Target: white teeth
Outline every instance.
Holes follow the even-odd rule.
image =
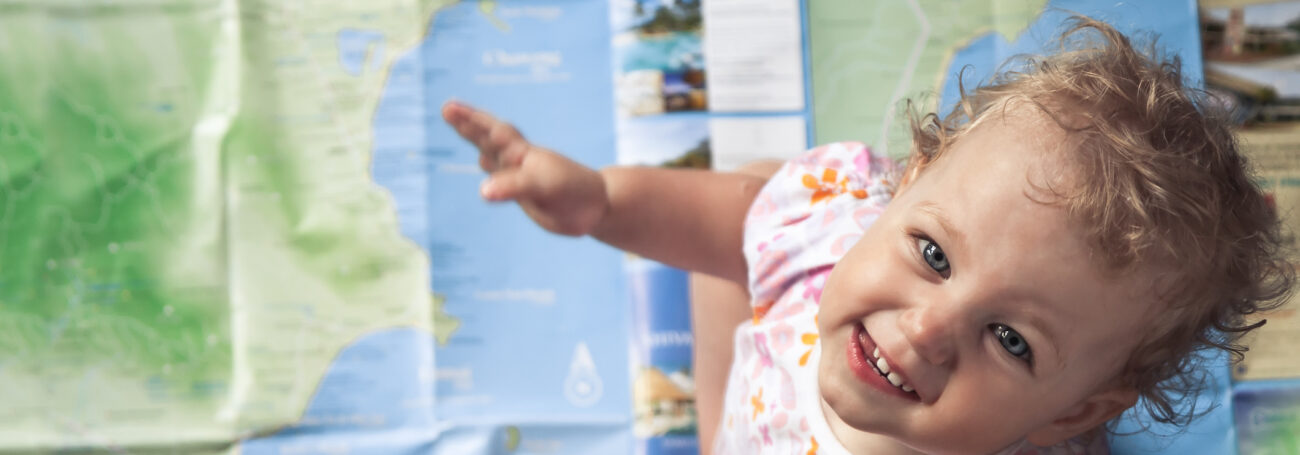
[[[912,393],[915,389],[908,384],[903,384],[903,379],[899,374],[891,372],[891,368],[887,361],[881,356],[879,346],[873,350],[871,357],[875,359],[874,365],[882,375],[894,386],[899,388],[905,392]]]

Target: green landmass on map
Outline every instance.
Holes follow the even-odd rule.
[[[296,421],[335,354],[362,334],[385,328],[414,326],[449,337],[459,324],[431,306],[428,255],[400,234],[392,197],[369,176],[373,118],[392,62],[424,39],[435,12],[455,0],[387,0],[314,4],[274,1],[133,0],[107,3],[66,0],[21,0],[0,6],[0,265],[0,385],[5,392],[0,417],[0,452],[42,453],[72,448],[117,448],[132,453],[224,453],[240,438]],[[341,67],[336,36],[345,28],[382,32],[383,60],[354,76]]]
[[[890,0],[817,0],[808,4],[813,97],[814,144],[848,140],[868,142],[886,148],[891,156],[903,156],[910,140],[904,102],[909,98],[917,101],[922,113],[936,109],[939,92],[954,54],[978,37],[994,32],[1011,42],[1037,19],[1047,4],[1047,0],[999,0],[956,2],[941,0],[894,1]]]
[[[445,312],[445,296],[435,293],[431,297],[433,316],[433,333],[439,346],[445,346],[460,326],[461,322],[456,318]]]

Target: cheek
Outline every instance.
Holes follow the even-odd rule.
[[[929,427],[919,432],[935,445],[931,448],[939,452],[957,449],[969,451],[976,448],[982,453],[991,453],[1018,441],[1040,426],[1035,424],[1047,419],[1042,400],[1035,400],[1036,391],[1020,382],[1008,381],[987,371],[980,379],[967,376],[964,380],[955,375],[951,378],[944,392],[942,407],[936,407]]]
[[[953,400],[945,411],[951,415],[964,415],[968,418],[957,420],[968,429],[990,433],[995,441],[1007,438],[1017,438],[1036,427],[1038,422],[1045,422],[1060,414],[1073,393],[1067,385],[1048,380],[1032,380],[1015,377],[1010,373],[991,366],[981,370],[971,368],[951,376],[945,394],[950,393]],[[973,363],[972,367],[978,367],[978,361]]]
[[[848,261],[842,260],[831,271],[822,290],[818,309],[817,324],[820,332],[824,337],[834,332],[837,328],[842,326],[857,305],[851,281],[855,272],[854,268]]]

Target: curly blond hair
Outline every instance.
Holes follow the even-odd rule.
[[[1060,38],[1060,52],[1041,58],[1018,57],[1016,70],[1006,70],[969,94],[962,86],[962,99],[947,117],[910,115],[914,141],[908,167],[917,170],[939,158],[950,145],[995,110],[1017,101],[1032,103],[1073,138],[1068,160],[1077,168],[1078,183],[1068,190],[1052,189],[1073,220],[1083,225],[1102,268],[1121,273],[1138,269],[1159,274],[1156,293],[1164,306],[1161,317],[1129,356],[1118,381],[1137,390],[1155,421],[1183,426],[1199,414],[1192,398],[1206,382],[1196,354],[1211,349],[1227,350],[1237,362],[1246,350],[1240,338],[1264,323],[1248,316],[1284,304],[1295,280],[1295,268],[1285,259],[1277,214],[1252,181],[1250,169],[1229,128],[1228,116],[1206,101],[1205,93],[1185,86],[1177,57],[1164,60],[1153,43],[1147,52],[1138,52],[1124,35],[1105,23],[1076,15]]]

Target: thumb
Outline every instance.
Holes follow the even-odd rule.
[[[493,172],[481,185],[480,190],[481,195],[485,200],[494,202],[501,201],[514,200],[526,194],[531,187],[530,180],[526,175],[520,172],[520,168],[516,167]]]

